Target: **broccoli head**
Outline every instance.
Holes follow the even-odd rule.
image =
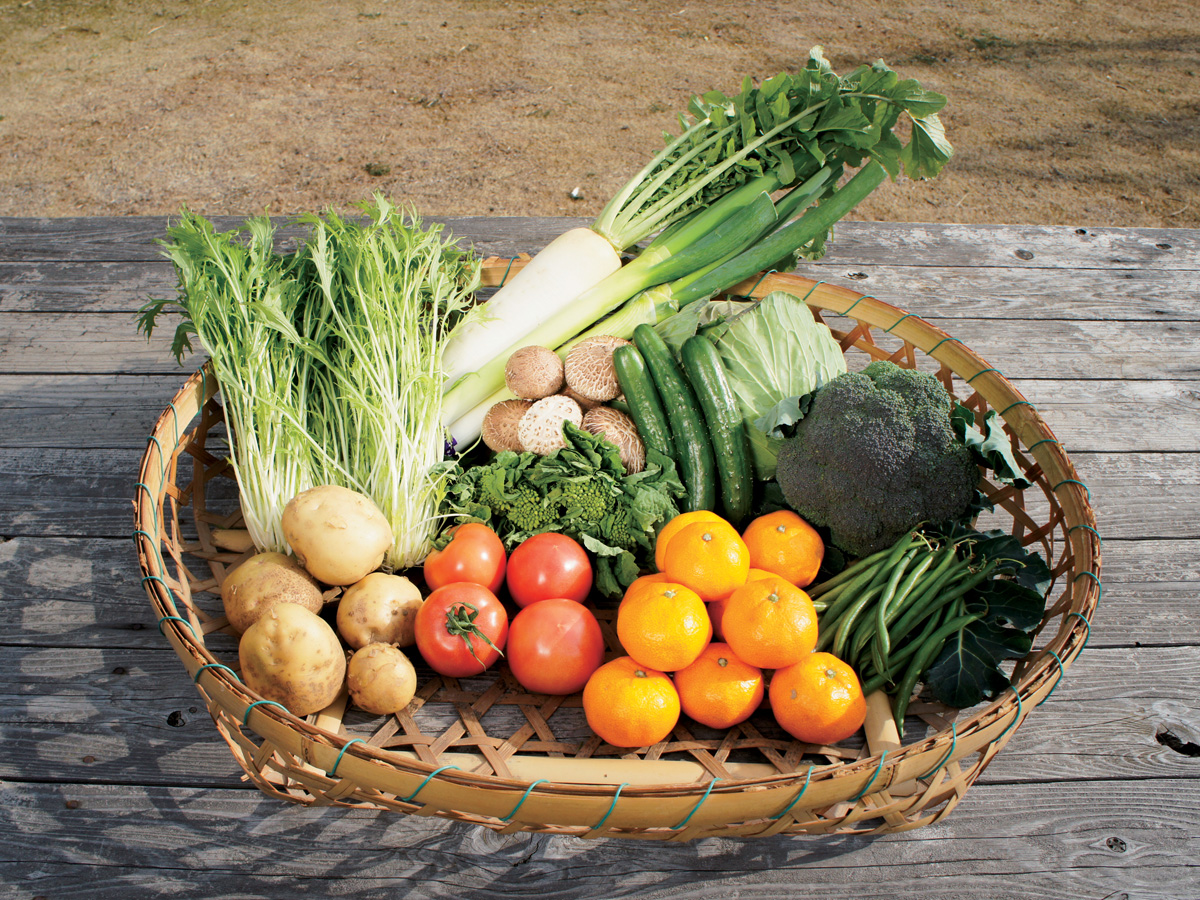
[[[812,524],[829,527],[833,544],[858,557],[892,545],[904,532],[923,522],[940,524],[960,517],[970,505],[980,475],[968,449],[956,439],[950,420],[950,396],[934,376],[878,360],[859,372],[840,375],[815,392],[809,410],[780,449],[776,478],[788,504]]]

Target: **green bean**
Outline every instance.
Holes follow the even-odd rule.
[[[851,580],[865,569],[872,567],[874,563],[886,557],[891,548],[886,548],[875,553],[857,560],[838,573],[818,584],[812,586],[808,593],[814,598],[824,595],[834,588],[843,585]]]
[[[947,603],[964,597],[970,591],[983,582],[991,578],[993,571],[1000,565],[998,561],[993,560],[985,564],[983,568],[966,578],[955,582],[951,588],[936,599],[933,605],[939,608],[944,607]]]
[[[878,594],[882,589],[883,585],[876,585],[867,589],[844,614],[839,620],[836,628],[819,637],[817,649],[822,650],[828,648],[832,639],[833,648],[830,652],[839,658],[844,658],[846,640],[857,618],[863,610]]]
[[[968,614],[955,617],[941,627],[924,643],[909,665],[897,689],[894,710],[894,716],[898,726],[903,730],[903,721],[917,681],[921,675],[941,651],[951,636],[961,631],[981,617],[976,614]]]
[[[836,629],[838,621],[842,615],[855,601],[867,587],[874,577],[874,570],[865,570],[853,581],[849,585],[834,602],[828,605],[819,623],[822,632]]]
[[[885,593],[892,591],[890,597],[882,597],[870,616],[862,620],[848,646],[853,665],[861,665],[863,658],[860,654],[872,640],[878,640],[882,633],[884,639],[881,644],[882,656],[886,657],[891,641],[886,637],[887,611],[899,609],[898,602],[906,596],[920,575],[932,562],[933,554],[925,553],[918,563],[910,570],[905,567],[905,560],[910,558],[907,554],[893,574],[893,579],[898,586],[889,581]],[[915,548],[911,552],[915,555],[920,552],[920,548]],[[872,650],[873,655],[878,651]]]
[[[920,594],[909,601],[907,608],[894,622],[889,628],[889,639],[894,646],[932,611],[940,608],[954,597],[949,593],[970,578],[970,560],[958,560],[953,555],[948,557],[949,565],[945,561],[938,567],[941,571],[924,586]]]
[[[953,617],[954,606],[950,605],[929,616],[919,634],[891,655],[887,661],[887,670],[881,673],[877,670],[875,676],[864,682],[864,696],[889,684],[895,685],[895,676],[901,672],[904,666],[918,651],[940,625]]]
[[[876,608],[874,639],[872,643],[872,653],[880,658],[880,670],[886,669],[886,658],[890,651],[890,642],[887,627],[889,619],[889,610],[900,605],[918,579],[930,565],[934,557],[932,553],[926,552],[911,570],[906,567],[919,552],[919,548],[915,548],[906,555],[890,579],[887,587]]]

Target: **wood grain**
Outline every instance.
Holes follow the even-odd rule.
[[[269,799],[245,783],[181,664],[156,629],[129,541],[137,467],[150,427],[188,373],[167,355],[168,331],[147,344],[134,330],[133,313],[148,295],[173,291],[174,275],[155,245],[166,219],[0,219],[0,649],[0,827],[0,896],[125,898],[168,894],[222,898],[349,895],[365,897],[695,897],[806,895],[873,900],[896,897],[1188,900],[1199,897],[1200,827],[1200,619],[1195,606],[1200,538],[1200,387],[1200,232],[1168,230],[844,223],[827,257],[807,270],[927,317],[1008,375],[1054,430],[1091,492],[1102,535],[1104,592],[1086,649],[1047,702],[1033,711],[950,817],[936,826],[881,838],[708,840],[686,845],[599,842],[497,833],[438,820],[361,811],[297,808]],[[453,232],[498,256],[535,250],[578,219],[449,219]]]
[[[227,898],[344,894],[357,897],[508,898],[516,894],[552,898],[663,896],[693,898],[737,895],[776,896],[798,890],[830,898],[917,896],[948,899],[979,895],[994,900],[1113,898],[1123,893],[1139,900],[1181,900],[1187,874],[1179,860],[1193,857],[1200,812],[1179,809],[1178,796],[1194,787],[1188,779],[975,787],[953,815],[954,828],[936,827],[884,838],[711,840],[689,844],[591,843],[578,839],[523,835],[497,835],[443,821],[407,818],[399,823],[374,813],[323,809],[282,809],[249,791],[135,786],[6,784],[0,791],[0,821],[6,825],[5,864],[19,878],[23,895],[66,893],[67,885],[78,886],[90,897],[124,900],[133,889]],[[1097,808],[1129,809],[1124,819],[1096,816]]]
[[[1091,228],[917,223],[886,223],[847,221],[840,223],[828,254],[818,266],[835,265],[839,259],[893,263],[897,260],[924,266],[948,266],[1044,268],[1121,268],[1200,269],[1200,240],[1194,232],[1176,229]],[[159,217],[37,219],[0,217],[0,262],[84,261],[103,262],[155,259],[158,255],[157,240],[164,238],[167,219]],[[427,222],[442,222],[452,234],[487,254],[504,255],[536,251],[568,228],[591,223],[586,219],[571,217],[524,218],[510,217],[428,217]],[[212,217],[217,230],[230,230],[242,224],[243,217]],[[281,228],[283,239],[301,234],[296,229]]]
[[[1084,321],[1198,321],[1200,314],[1190,293],[1195,277],[1193,271],[1155,268],[1076,269],[1070,273],[1070,290],[1063,290],[1063,273],[1056,269],[903,265],[894,260],[882,263],[867,263],[833,254],[820,268],[802,264],[799,273],[853,287],[886,302],[931,317],[1019,320],[1036,323],[1057,319]],[[82,262],[0,263],[0,312],[133,313],[146,299],[175,296],[176,278],[166,259],[102,263]]]

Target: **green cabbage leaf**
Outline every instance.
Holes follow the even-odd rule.
[[[713,332],[727,378],[743,415],[753,453],[756,476],[764,480],[773,477],[779,448],[790,429],[803,415],[806,397],[818,387],[847,371],[845,359],[840,346],[826,325],[819,323],[803,299],[782,291],[775,291],[723,323],[720,329]]]

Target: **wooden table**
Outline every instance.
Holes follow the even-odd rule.
[[[172,293],[175,276],[152,242],[165,232],[162,219],[0,219],[0,616],[2,624],[0,897],[287,897],[301,895],[484,897],[756,896],[1046,898],[1200,898],[1200,525],[1200,231],[845,223],[829,255],[811,270],[924,316],[973,348],[1017,385],[1054,429],[1089,486],[1103,537],[1105,590],[1089,646],[1048,702],[1033,713],[947,821],[934,826],[879,838],[782,838],[666,844],[505,835],[435,819],[281,805],[245,784],[179,662],[156,628],[130,541],[135,475],[151,424],[191,370],[177,368],[168,352],[169,327],[148,343],[135,332],[134,312],[148,296]],[[536,250],[574,220],[449,219],[450,228],[490,255]]]

